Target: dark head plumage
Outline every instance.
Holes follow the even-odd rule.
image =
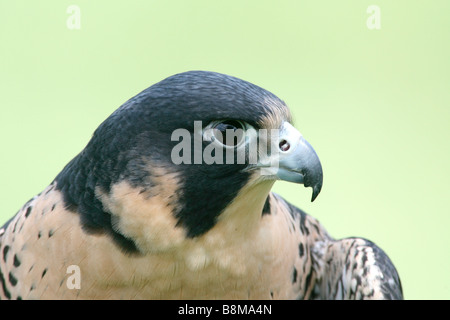
[[[80,214],[84,227],[90,231],[108,231],[123,246],[129,250],[134,250],[133,239],[128,239],[115,230],[109,214],[95,193],[98,188],[107,194],[113,185],[125,180],[135,187],[149,190],[154,184],[149,163],[166,171],[179,173],[178,201],[175,213],[180,225],[186,228],[188,237],[194,237],[202,234],[213,226],[218,215],[232,200],[249,179],[250,173],[242,170],[247,164],[219,165],[189,165],[185,164],[175,165],[171,159],[171,151],[178,142],[171,141],[172,132],[177,129],[187,129],[192,135],[194,130],[194,121],[202,121],[203,126],[215,120],[233,119],[248,123],[257,129],[270,126],[282,114],[289,120],[289,111],[283,101],[271,93],[251,83],[223,74],[201,71],[192,71],[172,76],[146,89],[126,102],[101,124],[84,150],[64,168],[56,178],[57,188],[62,191],[67,207]]]

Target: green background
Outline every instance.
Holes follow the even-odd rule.
[[[268,89],[287,102],[293,112],[296,126],[316,149],[324,169],[324,188],[315,203],[310,203],[311,190],[289,183],[276,183],[275,191],[320,220],[334,237],[361,236],[373,240],[389,254],[399,271],[406,299],[450,299],[450,187],[449,183],[450,85],[450,0],[416,1],[349,0],[345,1],[244,1],[135,1],[49,0],[43,1],[1,0],[0,5],[0,223],[6,221],[30,198],[42,190],[74,155],[83,148],[98,125],[122,103],[148,86],[172,74],[195,69],[210,70],[237,76]],[[377,4],[381,10],[381,30],[369,30],[366,25],[368,5]],[[66,7],[75,3],[81,10],[81,30],[68,30]]]

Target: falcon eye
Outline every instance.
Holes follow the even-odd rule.
[[[235,147],[239,145],[244,139],[245,124],[240,121],[234,120],[227,120],[216,123],[212,128],[214,138],[222,144],[227,147]]]

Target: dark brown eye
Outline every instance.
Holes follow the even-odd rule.
[[[245,125],[241,122],[236,120],[227,120],[225,121],[221,121],[214,125],[213,130],[214,135],[215,139],[224,145],[230,147],[234,147],[238,145],[243,140],[244,136]]]

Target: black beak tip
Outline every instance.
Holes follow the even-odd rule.
[[[311,201],[312,202],[316,199],[319,194],[321,190],[321,185],[316,185],[313,187],[313,191]]]
[[[318,174],[311,176],[311,180],[306,183],[305,182],[305,187],[309,186],[313,189],[311,201],[312,202],[315,200],[321,191],[323,183],[323,173],[320,166],[319,170],[314,171]]]

